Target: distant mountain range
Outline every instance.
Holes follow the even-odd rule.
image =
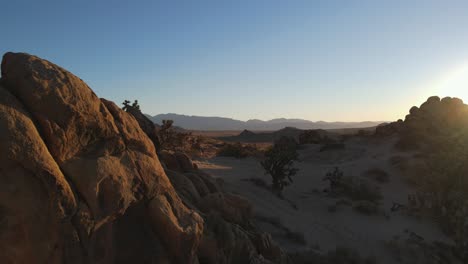
[[[174,125],[191,130],[244,130],[244,129],[256,131],[269,131],[278,130],[287,127],[294,127],[300,129],[331,129],[358,128],[373,127],[385,122],[381,121],[348,122],[329,122],[319,121],[315,122],[301,119],[291,119],[279,118],[266,121],[255,119],[244,121],[229,118],[219,117],[191,116],[168,113],[170,114],[161,114],[154,116],[148,116],[155,124],[161,124],[162,120],[169,119],[174,121]]]

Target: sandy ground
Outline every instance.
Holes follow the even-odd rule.
[[[261,227],[272,234],[275,239],[285,248],[290,251],[318,248],[324,252],[339,246],[343,246],[357,249],[361,254],[377,256],[381,263],[397,263],[390,254],[384,243],[396,236],[403,236],[408,230],[424,238],[425,241],[447,241],[443,235],[436,226],[431,223],[408,216],[400,212],[391,212],[390,208],[394,202],[405,204],[407,200],[407,196],[411,191],[396,168],[391,165],[390,158],[396,155],[409,157],[410,153],[400,153],[393,149],[394,141],[390,140],[382,141],[377,141],[361,138],[352,138],[346,142],[346,148],[342,150],[332,150],[324,152],[319,152],[319,145],[308,145],[303,149],[299,151],[301,162],[296,164],[300,170],[294,178],[294,183],[284,190],[285,200],[280,199],[267,189],[259,187],[248,181],[242,180],[248,178],[260,178],[270,183],[270,176],[264,174],[258,160],[253,158],[241,159],[218,157],[207,160],[201,160],[197,161],[199,167],[214,176],[224,179],[226,190],[239,194],[249,199],[254,204],[254,212],[258,219],[264,218],[277,219],[286,227],[292,231],[304,234],[308,245],[299,245],[281,237],[276,227],[263,221],[257,221]],[[336,203],[337,199],[329,196],[322,191],[328,184],[322,180],[328,170],[332,170],[337,165],[345,174],[360,177],[367,169],[378,168],[384,170],[391,176],[388,183],[379,184],[384,199],[381,203],[382,214],[369,216],[358,213],[349,206],[340,206],[336,212],[329,212],[328,206]],[[296,205],[297,209],[293,208],[292,204]]]

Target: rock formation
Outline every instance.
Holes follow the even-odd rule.
[[[1,63],[0,97],[0,259],[2,263],[270,263],[286,263],[286,257],[267,235],[260,233],[250,222],[250,205],[243,198],[224,193],[214,179],[196,169],[188,157],[182,154],[167,154],[165,158],[174,158],[178,166],[165,172],[156,153],[153,127],[141,125],[146,119],[124,112],[112,102],[98,98],[83,81],[69,72],[52,63],[24,53],[6,53]]]
[[[446,97],[442,99],[436,96],[431,96],[419,107],[413,106],[410,110],[404,121],[402,120],[377,127],[376,132],[376,136],[382,136],[399,135],[400,140],[397,144],[400,148],[407,149],[412,149],[429,145],[433,147],[438,144],[442,144],[448,140],[453,139],[459,135],[465,135],[468,130],[468,105],[464,104],[463,101],[457,98]]]

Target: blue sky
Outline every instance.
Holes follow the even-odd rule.
[[[468,68],[468,1],[319,1],[307,0],[223,1],[217,0],[201,1],[30,1],[3,1],[0,19],[0,52],[23,51],[40,56],[66,68],[87,82],[99,96],[119,103],[126,99],[138,99],[144,112],[151,114],[170,113],[231,117],[244,120],[252,118],[267,119],[283,117],[333,121],[392,120],[404,117],[411,105],[419,105],[431,94],[455,96],[468,100]]]

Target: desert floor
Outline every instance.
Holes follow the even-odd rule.
[[[397,237],[405,237],[409,234],[416,235],[428,242],[436,240],[448,242],[437,226],[428,221],[409,216],[400,211],[393,212],[390,210],[394,202],[405,204],[411,189],[397,169],[391,163],[391,158],[395,156],[410,159],[413,153],[404,153],[396,151],[393,147],[395,140],[382,140],[356,137],[347,140],[345,149],[319,152],[320,145],[307,145],[299,151],[301,161],[296,165],[300,170],[294,178],[294,183],[284,189],[284,199],[280,199],[267,188],[262,188],[245,179],[256,178],[263,179],[267,184],[271,182],[270,175],[265,175],[258,159],[252,158],[240,159],[221,157],[196,161],[199,168],[224,181],[224,188],[228,191],[242,195],[253,203],[257,224],[264,230],[270,233],[287,251],[296,251],[315,249],[325,252],[338,246],[357,249],[364,256],[377,256],[381,263],[397,263],[388,249],[387,242]],[[378,168],[391,175],[388,183],[374,183],[380,187],[383,197],[380,207],[381,212],[375,215],[365,215],[356,211],[350,205],[338,205],[335,210],[330,210],[340,198],[331,197],[322,190],[328,186],[322,177],[335,167],[339,167],[345,174],[360,177],[369,169]],[[284,235],[284,230],[304,235],[306,243],[298,243]]]

